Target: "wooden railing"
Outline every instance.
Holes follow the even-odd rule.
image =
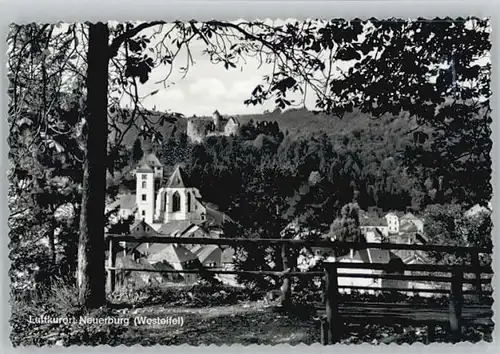
[[[345,322],[359,322],[364,323],[371,322],[387,324],[418,324],[427,326],[429,343],[434,340],[435,326],[440,325],[449,328],[453,341],[460,341],[462,335],[464,300],[464,295],[470,295],[471,302],[465,306],[468,318],[467,323],[491,324],[492,311],[490,306],[480,306],[473,301],[492,294],[491,290],[483,290],[481,285],[491,283],[491,278],[482,278],[481,274],[492,274],[491,268],[487,266],[474,267],[461,265],[451,266],[421,264],[417,265],[404,265],[403,271],[413,271],[433,273],[450,273],[452,276],[432,275],[377,274],[349,274],[339,273],[339,269],[375,269],[390,272],[394,270],[388,264],[376,264],[334,262],[325,264],[325,302],[326,312],[322,327],[322,344],[331,344],[339,342]],[[341,288],[353,290],[374,290],[386,293],[395,292],[427,293],[438,294],[449,294],[448,311],[444,312],[442,307],[420,307],[406,303],[391,305],[387,303],[377,308],[372,308],[370,314],[366,313],[366,308],[359,308],[360,304],[348,303],[341,304]],[[450,283],[449,288],[428,289],[424,288],[382,287],[378,288],[359,286],[347,286],[339,285],[339,279],[344,276],[355,278],[365,278],[370,277],[382,279],[417,281],[426,281],[436,283]],[[462,289],[465,284],[472,284],[473,289],[469,290]],[[473,274],[473,277],[465,278],[464,274]]]
[[[116,271],[116,247],[118,242],[174,244],[197,244],[224,245],[234,247],[246,247],[254,245],[266,246],[279,246],[283,249],[291,248],[316,247],[328,249],[351,249],[355,250],[370,249],[428,251],[462,255],[470,254],[471,264],[450,265],[434,264],[402,264],[397,267],[398,274],[394,274],[394,265],[382,263],[359,263],[333,262],[324,264],[324,271],[269,271],[213,269],[154,269],[118,268],[123,271],[190,274],[191,273],[276,276],[289,278],[298,277],[324,276],[325,284],[324,294],[326,313],[322,323],[322,344],[331,344],[339,341],[343,330],[343,323],[356,321],[365,323],[370,321],[384,323],[395,321],[402,323],[419,323],[428,326],[428,339],[432,342],[436,325],[448,324],[454,341],[461,340],[461,329],[464,322],[463,309],[469,318],[466,322],[491,318],[491,308],[476,310],[469,306],[464,308],[464,295],[473,295],[478,296],[491,295],[492,291],[483,289],[482,285],[492,281],[488,278],[482,278],[483,273],[489,275],[494,273],[489,265],[480,265],[479,254],[487,254],[493,251],[489,248],[444,246],[440,245],[419,245],[380,243],[367,243],[363,244],[333,241],[309,240],[218,238],[185,238],[154,236],[140,237],[125,235],[107,234],[106,239],[109,243],[108,263],[107,267],[108,277],[108,289],[114,292]],[[377,308],[371,308],[371,316],[367,317],[365,312],[357,313],[360,304],[341,303],[341,288],[357,291],[399,292],[449,294],[449,307],[446,314],[439,309],[418,310],[417,306],[403,306],[395,307],[387,303]],[[392,287],[378,287],[345,285],[339,284],[339,278],[364,278],[411,281],[423,281],[450,284],[449,289],[437,288],[431,289]],[[341,273],[339,269],[363,269],[383,271],[379,273]],[[472,284],[472,290],[463,290],[464,284]],[[420,271],[427,274],[413,274]]]

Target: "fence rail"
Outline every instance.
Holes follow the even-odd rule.
[[[398,244],[390,243],[356,243],[336,241],[320,240],[279,239],[269,239],[257,238],[253,239],[233,238],[202,238],[198,237],[186,238],[174,237],[152,236],[143,236],[139,237],[131,235],[111,234],[106,234],[106,240],[123,241],[127,242],[146,243],[181,244],[216,245],[239,246],[266,245],[271,246],[306,247],[311,247],[335,249],[346,248],[357,250],[369,248],[392,250],[408,250],[432,252],[439,252],[459,254],[492,253],[492,247],[467,247],[457,246],[435,245]]]
[[[107,272],[108,272],[108,289],[114,291],[116,271],[189,274],[207,274],[245,275],[283,277],[289,281],[292,277],[324,277],[325,317],[322,321],[322,344],[330,344],[339,342],[345,320],[363,321],[362,313],[357,314],[357,308],[351,308],[346,313],[346,306],[340,302],[340,289],[378,291],[387,292],[449,294],[449,307],[446,314],[439,310],[433,316],[427,311],[424,315],[418,307],[410,308],[391,307],[387,302],[386,308],[382,307],[372,311],[367,322],[390,323],[390,318],[397,312],[397,321],[404,323],[422,323],[428,326],[428,340],[433,341],[436,324],[447,322],[454,341],[460,340],[462,325],[469,323],[474,316],[484,320],[484,316],[488,316],[488,311],[479,311],[463,305],[464,295],[492,295],[492,290],[483,289],[483,285],[491,283],[492,268],[487,265],[480,265],[479,254],[492,253],[492,248],[446,246],[442,245],[424,245],[381,243],[355,243],[321,240],[255,239],[223,238],[185,238],[156,236],[138,237],[131,235],[107,234],[106,239],[109,245]],[[150,269],[126,267],[116,268],[117,242],[143,243],[207,245],[224,245],[234,247],[271,246],[280,246],[283,254],[290,248],[309,247],[332,249],[350,249],[357,250],[368,249],[428,251],[461,255],[470,254],[470,264],[447,265],[437,264],[404,264],[325,262],[323,271],[288,271],[233,270],[208,268],[179,270],[171,269]],[[445,288],[432,289],[389,286],[376,287],[339,284],[341,278],[355,278],[380,279],[402,281],[421,281],[450,284]],[[370,273],[346,273],[341,270],[360,270],[378,271]],[[462,289],[467,284],[472,285],[472,289]],[[427,274],[412,274],[420,271]],[[467,321],[462,315],[465,310]]]

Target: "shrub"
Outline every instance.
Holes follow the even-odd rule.
[[[71,284],[59,278],[54,281],[47,303],[53,310],[56,314],[66,315],[70,314],[75,315],[83,313],[83,304],[79,301],[78,290],[76,284]]]

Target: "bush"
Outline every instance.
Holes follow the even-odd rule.
[[[216,284],[200,283],[192,286],[180,285],[165,287],[157,286],[155,287],[147,286],[135,289],[132,293],[124,289],[117,290],[112,300],[125,305],[126,304],[135,307],[143,307],[148,305],[163,304],[167,306],[176,306],[197,307],[227,305],[231,305],[246,301],[251,301],[259,299],[259,293],[253,291],[249,289]]]
[[[79,300],[78,288],[77,288],[76,284],[71,284],[61,279],[56,279],[53,284],[47,303],[52,308],[55,313],[63,315],[78,315],[82,313],[84,308],[82,303]]]
[[[75,284],[69,283],[60,278],[52,282],[52,288],[41,295],[34,291],[32,296],[13,297],[11,301],[12,314],[10,321],[12,330],[10,336],[13,346],[26,345],[34,345],[39,346],[56,344],[60,345],[83,344],[88,345],[111,344],[114,339],[118,338],[118,334],[126,331],[125,327],[115,324],[80,323],[81,316],[87,316],[91,318],[115,317],[109,308],[104,308],[86,311],[78,299],[78,290]],[[49,321],[38,323],[32,320],[41,318],[60,319],[56,321]],[[67,320],[66,324],[63,319]]]

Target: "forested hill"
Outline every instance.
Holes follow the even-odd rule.
[[[406,139],[406,133],[412,129],[414,125],[413,121],[409,119],[407,114],[403,113],[396,117],[389,115],[384,116],[380,118],[374,118],[368,115],[362,113],[357,110],[345,114],[342,118],[321,114],[317,114],[306,109],[290,109],[283,112],[275,111],[262,114],[240,115],[235,115],[239,122],[243,125],[251,121],[256,122],[277,122],[281,131],[286,134],[288,132],[289,138],[302,138],[325,133],[328,135],[342,135],[346,134],[363,135],[369,131],[374,130],[372,133],[368,134],[372,140],[374,133],[388,134]],[[162,126],[156,127],[162,134],[164,138],[170,136],[174,131],[177,133],[186,131],[187,124],[186,119],[180,118],[174,123],[166,123]],[[124,146],[132,147],[138,135],[138,129],[131,128],[127,133],[124,140]],[[150,115],[151,121],[156,122],[162,113],[155,112]],[[140,118],[136,126],[141,126],[143,123]]]
[[[390,129],[394,128],[399,131],[411,129],[412,125],[407,114],[402,113],[399,117],[394,117],[389,115],[379,118],[374,118],[357,110],[346,113],[341,117],[315,113],[306,109],[290,109],[283,112],[267,112],[263,114],[247,115],[238,115],[237,117],[241,124],[247,123],[251,120],[256,122],[263,121],[276,121],[283,132],[289,131],[290,137],[295,138],[326,133],[328,135],[334,135],[346,133],[361,132],[367,131],[374,128],[390,124]]]

